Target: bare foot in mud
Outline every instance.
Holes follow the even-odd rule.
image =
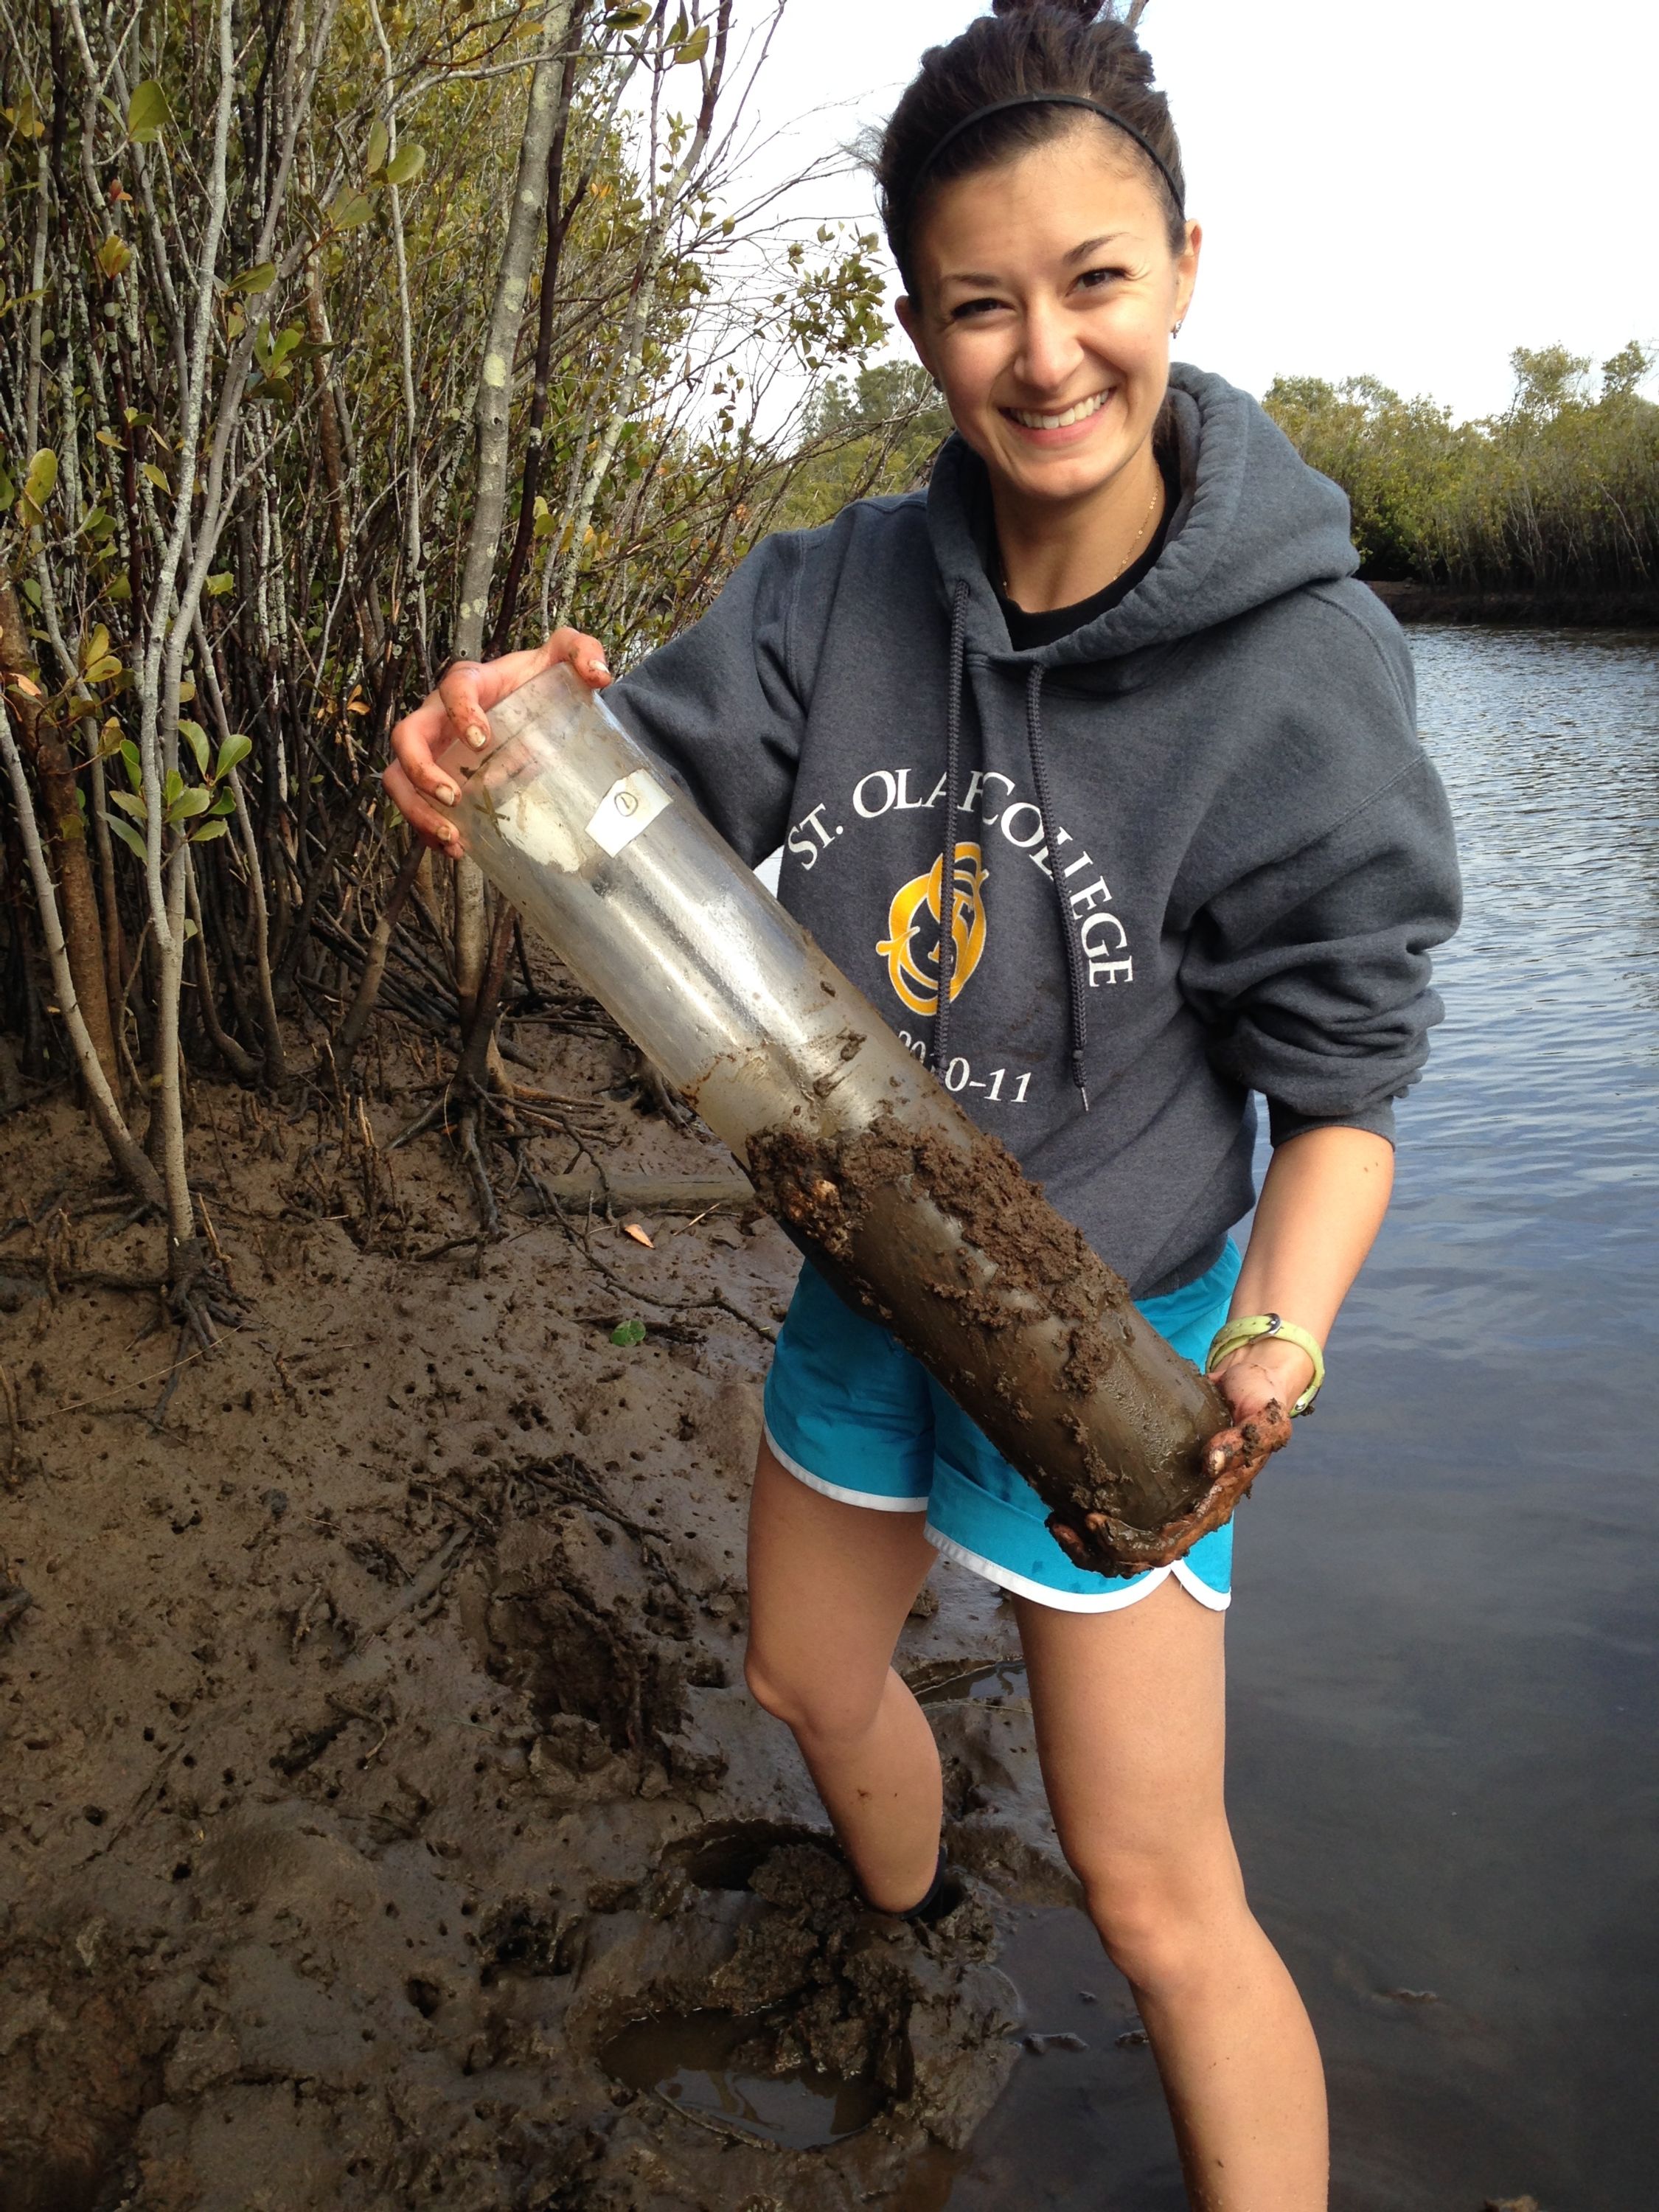
[[[1206,1489],[1188,1511],[1153,1531],[1137,1528],[1110,1514],[1090,1513],[1077,1520],[1051,1514],[1047,1525],[1073,1565],[1084,1570],[1116,1577],[1165,1565],[1185,1554],[1202,1537],[1227,1521],[1271,1455],[1291,1440],[1291,1419],[1263,1366],[1241,1358],[1212,1377],[1237,1416],[1234,1425],[1215,1433],[1206,1446]]]

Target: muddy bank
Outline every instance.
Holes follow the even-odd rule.
[[[1659,592],[1651,586],[1564,592],[1481,591],[1407,581],[1373,581],[1370,586],[1401,623],[1538,628],[1659,629]]]
[[[1049,1205],[997,1138],[964,1124],[961,1143],[882,1113],[869,1129],[813,1143],[792,1128],[750,1139],[748,1164],[759,1196],[795,1232],[847,1299],[873,1312],[945,1384],[1054,1511],[1077,1526],[1094,1516],[1096,1559],[1103,1575],[1127,1574],[1177,1555],[1231,1513],[1237,1497],[1216,1498],[1203,1448],[1231,1419],[1216,1390],[1139,1316],[1126,1284]]]
[[[1023,1705],[935,1705],[962,1894],[941,1925],[920,1936],[854,1908],[792,1744],[743,1690],[742,1529],[765,1358],[798,1263],[769,1222],[632,1216],[649,1249],[603,1215],[508,1216],[505,1241],[479,1245],[464,1176],[434,1144],[386,1150],[426,1097],[414,1075],[351,1133],[317,1110],[290,1121],[234,1091],[198,1087],[191,1141],[214,1231],[250,1313],[246,1329],[177,1370],[149,1300],[107,1285],[156,1269],[156,1231],[118,1228],[95,1146],[70,1108],[52,1103],[0,1122],[0,1181],[14,1224],[0,1246],[0,1575],[16,1595],[0,1634],[0,2200],[10,2212],[322,2212],[322,2208],[837,2208],[890,2197],[910,2170],[970,2136],[1018,2055],[1018,2002],[994,1964],[1012,1898],[1064,1899]],[[632,2021],[715,2016],[740,2032],[740,2067],[763,2083],[847,2078],[860,2124],[828,2148],[779,2149],[628,2080],[615,2045]],[[706,1143],[605,1096],[625,1056],[595,1038],[559,1043],[536,1077],[605,1120],[607,1170],[664,1180],[727,1171]],[[946,1683],[1013,1656],[1012,1619],[986,1585],[942,1565],[902,1653],[920,1682]]]

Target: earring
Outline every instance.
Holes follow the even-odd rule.
[[[1184,323],[1184,317],[1182,320],[1178,320],[1171,328],[1170,335],[1172,338],[1178,337]]]

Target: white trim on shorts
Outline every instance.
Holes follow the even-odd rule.
[[[808,1470],[782,1449],[768,1425],[763,1421],[763,1434],[769,1450],[787,1472],[811,1489],[843,1504],[884,1512],[925,1512],[930,1502],[928,1496],[894,1498],[836,1485]]]
[[[982,1577],[1023,1597],[1055,1609],[1079,1613],[1102,1613],[1125,1608],[1143,1600],[1173,1574],[1189,1594],[1207,1608],[1220,1613],[1230,1607],[1231,1592],[1219,1593],[1200,1580],[1182,1560],[1151,1571],[1126,1589],[1097,1595],[1060,1590],[1024,1577],[975,1553],[940,1532],[930,1522],[923,1531],[936,1550]]]

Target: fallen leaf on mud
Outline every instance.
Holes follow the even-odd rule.
[[[1145,2028],[1136,2028],[1119,2035],[1115,2039],[1115,2047],[1121,2049],[1136,2048],[1146,2046],[1150,2039]]]
[[[1387,1998],[1396,2002],[1412,2004],[1432,2004],[1440,2002],[1437,1992],[1431,1990],[1398,1987],[1381,1993]]]
[[[624,1233],[636,1243],[647,1249],[654,1249],[653,1240],[641,1224],[635,1223],[624,1224]]]
[[[610,1340],[612,1344],[621,1346],[633,1346],[643,1341],[647,1334],[646,1325],[637,1317],[623,1322],[611,1331]]]

